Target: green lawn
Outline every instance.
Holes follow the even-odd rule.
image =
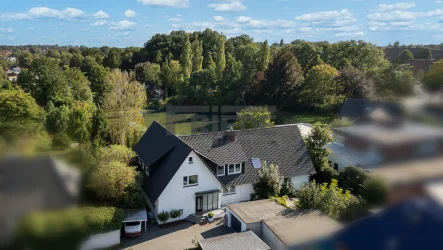
[[[164,112],[149,112],[144,114],[144,118],[146,126],[149,127],[154,120],[171,130],[173,129],[175,134],[184,135],[190,134],[194,131],[202,129],[206,127],[210,129],[212,122],[193,121],[191,120],[195,119],[196,114],[167,114]]]
[[[328,115],[311,114],[307,113],[297,113],[290,111],[282,111],[277,114],[276,124],[279,125],[286,124],[303,123],[314,124],[318,122],[325,124],[329,124],[333,121],[334,117],[333,115],[328,116]]]

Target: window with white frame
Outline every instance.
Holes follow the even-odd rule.
[[[184,176],[183,179],[183,186],[185,187],[198,185],[198,175],[192,175],[190,176]]]
[[[235,194],[236,192],[235,186],[229,186],[229,188],[228,186],[226,190],[224,187],[223,191],[223,195],[228,195]]]
[[[225,166],[217,166],[217,176],[221,176],[225,175]]]
[[[191,164],[193,163],[193,157],[189,157],[188,160],[190,165]]]
[[[225,165],[228,166],[228,174],[236,174],[241,173],[241,164],[229,164]]]

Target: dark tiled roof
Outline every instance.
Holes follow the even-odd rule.
[[[219,177],[222,182],[226,185],[238,185],[256,182],[258,175],[258,169],[254,169],[251,162],[251,158],[257,158],[270,164],[275,164],[279,166],[280,174],[287,177],[314,174],[315,170],[306,147],[301,136],[297,125],[285,125],[268,128],[263,128],[234,131],[236,135],[236,140],[225,145],[219,146],[213,146],[218,138],[222,138],[225,132],[217,132],[184,136],[180,136],[181,139],[203,156],[220,165],[235,163],[245,162],[245,170],[243,174],[228,175]]]
[[[402,106],[399,104],[394,102],[378,101],[370,101],[362,99],[346,98],[341,108],[340,116],[344,117],[348,117],[352,119],[356,119],[373,111],[380,108],[381,109],[391,116],[396,117],[402,116],[403,112]]]

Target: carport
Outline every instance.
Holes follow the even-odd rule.
[[[124,219],[122,222],[122,223],[131,222],[145,222],[145,231],[146,233],[147,221],[147,214],[146,209],[124,209]]]

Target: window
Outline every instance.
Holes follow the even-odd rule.
[[[193,175],[191,176],[184,176],[183,179],[183,183],[184,187],[191,186],[199,185],[198,184],[198,175]]]
[[[338,171],[339,169],[339,165],[336,163],[334,163],[334,170]]]
[[[236,190],[235,191],[235,186],[232,186],[228,187],[228,189],[223,189],[223,195],[228,195],[235,194]]]
[[[228,173],[231,174],[236,174],[241,173],[241,164],[231,164],[227,165],[228,167]]]
[[[223,166],[217,166],[217,176],[221,176],[225,175],[225,167]]]
[[[189,157],[188,160],[189,160],[189,164],[192,164],[193,162],[193,157]]]

